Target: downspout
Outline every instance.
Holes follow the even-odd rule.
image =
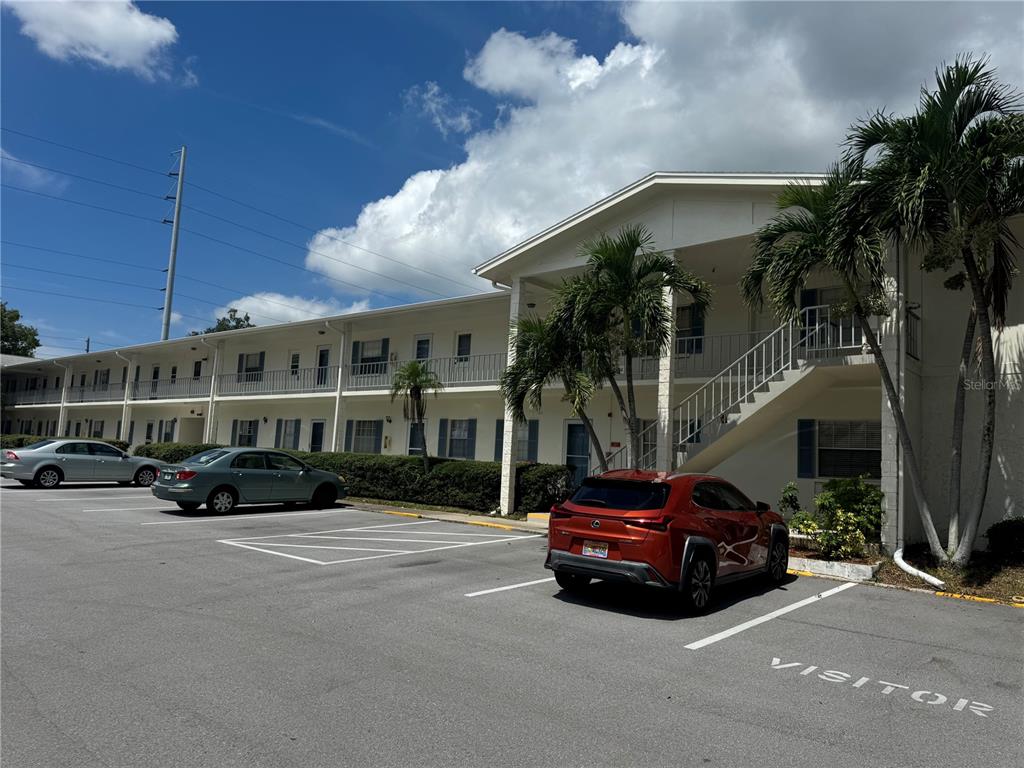
[[[512,290],[511,286],[506,285],[501,283],[497,281],[492,280],[491,283],[492,287],[499,290],[510,291]]]
[[[64,375],[62,385],[62,391],[58,417],[58,436],[62,436],[65,429],[67,394],[69,381],[73,376],[73,370],[70,365],[66,365],[56,360],[52,361],[64,370]]]
[[[894,552],[893,559],[897,566],[907,573],[921,579],[927,583],[940,589],[945,588],[945,583],[937,578],[925,572],[921,571],[906,563],[903,558],[903,549],[902,547]]]
[[[129,405],[130,377],[126,375],[123,385],[124,389],[122,410],[121,429],[118,435],[118,439],[123,439],[122,436],[125,435],[129,425]],[[118,358],[127,363],[127,368],[128,374],[133,374],[134,362],[115,349],[114,355]],[[131,446],[129,444],[129,451]]]
[[[343,388],[343,381],[345,342],[345,331],[332,326],[330,320],[325,320],[324,324],[327,329],[336,332],[339,336],[339,350],[336,383],[334,410],[332,424],[332,446],[333,452],[339,452],[341,445],[339,438],[339,421],[341,414],[341,400]]]
[[[220,344],[211,345],[204,336],[201,336],[198,341],[204,346],[213,350],[213,359],[210,376],[211,376],[210,393],[208,399],[207,416],[204,428],[204,443],[211,443],[216,435],[214,431],[216,429],[215,412],[215,400],[217,393],[217,385],[219,380],[220,350]]]

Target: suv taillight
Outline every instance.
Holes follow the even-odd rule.
[[[4,453],[4,457],[9,460],[19,460],[18,455],[14,451],[10,450],[6,450]]]
[[[624,521],[626,525],[636,527],[662,532],[667,531],[668,525],[668,520],[663,519],[662,519],[648,521],[640,520],[628,520]]]
[[[197,472],[189,470],[181,470],[176,473],[175,479],[179,481],[186,481],[191,479],[197,475]]]
[[[554,520],[561,519],[568,519],[572,516],[556,503],[550,510],[550,519]]]

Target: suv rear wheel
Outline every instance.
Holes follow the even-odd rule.
[[[591,578],[586,576],[556,571],[555,576],[556,583],[565,591],[578,593],[589,585]]]
[[[686,571],[681,587],[683,607],[690,613],[701,613],[706,610],[711,601],[714,577],[713,572],[713,561],[707,554],[697,553],[692,558]]]

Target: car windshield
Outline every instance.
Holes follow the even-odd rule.
[[[52,444],[56,441],[52,440],[43,440],[22,447],[21,450],[35,450]]]
[[[663,483],[643,482],[594,478],[587,478],[570,500],[575,505],[631,511],[636,510],[654,510],[663,508],[668,498],[670,487]]]
[[[228,454],[230,452],[219,449],[211,449],[189,457],[182,462],[184,464],[207,465]]]

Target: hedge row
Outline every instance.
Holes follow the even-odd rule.
[[[47,439],[71,439],[73,438],[55,437],[51,438],[49,437],[23,434],[6,434],[0,436],[0,448],[20,448]],[[126,452],[130,449],[127,442],[115,439],[102,439],[102,441]],[[86,438],[89,439],[95,439],[100,440],[100,438]]]
[[[218,444],[161,443],[151,443],[137,446],[134,451],[135,455],[159,460],[169,463],[178,463],[191,456],[207,450],[224,447]]]
[[[450,506],[490,513],[499,507],[501,467],[500,463],[430,458],[430,472],[425,472],[422,459],[418,457],[370,454],[288,451],[313,467],[341,475],[346,479],[349,495],[398,502],[408,502],[439,506]],[[566,466],[539,464],[520,464],[517,468],[517,513],[547,512],[553,503],[565,497],[571,487],[572,471]],[[214,444],[155,443],[136,447],[135,454],[174,463],[200,452],[221,446]]]

